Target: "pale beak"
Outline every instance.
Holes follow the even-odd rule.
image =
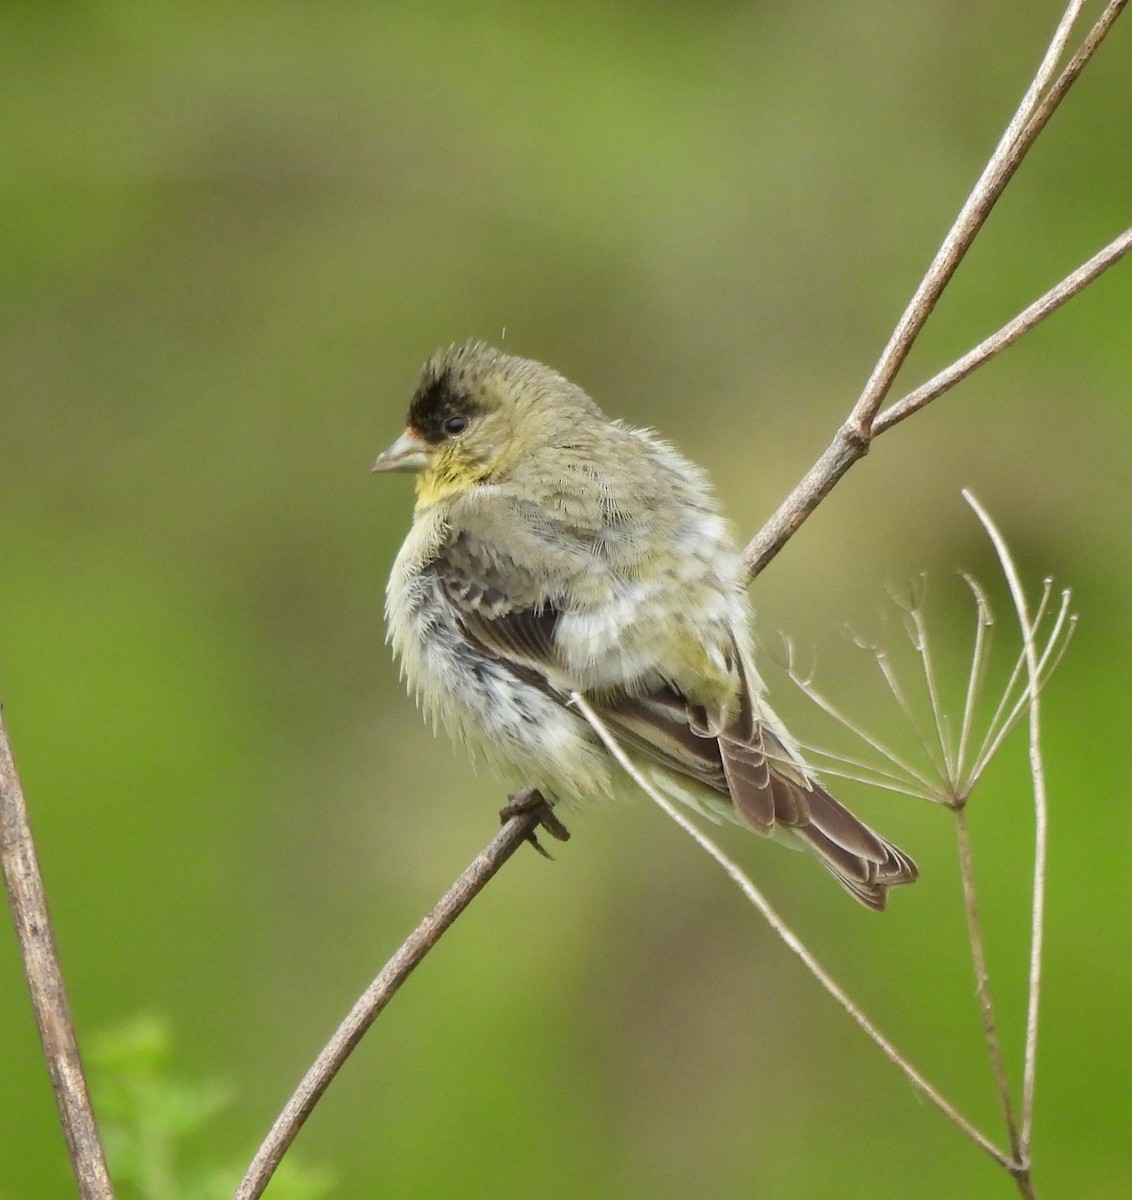
[[[376,460],[372,468],[372,472],[416,472],[426,469],[429,464],[431,447],[421,436],[410,429],[406,429]]]

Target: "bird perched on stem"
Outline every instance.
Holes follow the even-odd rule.
[[[814,853],[850,893],[872,909],[884,908],[889,887],[916,879],[916,864],[832,798],[806,766],[795,743],[768,706],[753,661],[749,608],[737,551],[703,473],[658,436],[607,418],[585,392],[548,367],[472,342],[439,352],[426,362],[410,405],[406,430],[376,461],[374,471],[418,473],[413,524],[393,567],[387,590],[389,636],[406,678],[433,722],[442,721],[455,738],[481,751],[504,776],[534,786],[552,801],[613,793],[624,774],[568,697],[581,692],[646,776],[665,794],[768,835],[781,831]]]

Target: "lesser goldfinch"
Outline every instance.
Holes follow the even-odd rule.
[[[435,726],[439,718],[455,738],[481,751],[504,777],[535,786],[552,802],[610,793],[623,773],[568,697],[580,691],[650,780],[667,794],[768,835],[782,829],[810,850],[850,893],[872,909],[884,908],[889,887],[916,879],[916,864],[832,798],[805,764],[796,743],[769,708],[753,660],[751,617],[737,550],[704,474],[655,433],[608,419],[587,394],[549,367],[474,342],[441,350],[425,363],[410,405],[406,429],[376,461],[374,471],[418,473],[413,524],[393,566],[387,589],[388,633],[406,680]]]

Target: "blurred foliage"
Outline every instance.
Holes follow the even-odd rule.
[[[246,1159],[324,1038],[387,955],[492,831],[500,790],[421,725],[382,643],[382,582],[410,517],[408,483],[368,477],[369,462],[398,431],[418,363],[439,344],[478,335],[556,365],[626,420],[656,425],[711,471],[738,529],[752,532],[827,442],[1025,86],[1058,17],[1057,4],[624,4],[211,2],[7,0],[0,15],[0,693],[36,829],[80,1038],[138,1011],[160,1012],[178,1032],[185,1077],[228,1079],[239,1102],[195,1136],[213,1163]],[[343,1195],[603,1197],[1009,1195],[1009,1181],[909,1090],[757,922],[712,866],[645,804],[571,813],[574,839],[552,865],[521,854],[488,889],[379,1022],[303,1133],[301,1151],[334,1168]],[[970,485],[1009,536],[1031,585],[1048,572],[1075,589],[1083,625],[1045,701],[1052,815],[1048,971],[1038,1082],[1035,1177],[1044,1195],[1123,1195],[1131,1182],[1127,920],[1131,897],[1125,682],[1132,670],[1132,528],[1128,521],[1132,274],[1124,264],[956,392],[881,440],[754,588],[767,648],[783,629],[874,719],[885,700],[838,629],[872,627],[885,590],[926,570],[945,605],[940,662],[969,640],[969,603],[947,578],[959,566],[998,587],[989,548],[957,495]],[[965,949],[952,835],[945,813],[847,788],[848,799],[918,858],[924,875],[881,919],[856,909],[813,865],[748,838],[728,843],[898,1044],[988,1131],[999,1127]],[[1132,182],[1128,22],[1104,47],[997,209],[909,365],[909,386],[986,334],[1127,225]],[[1012,1072],[1019,1073],[1032,821],[1022,752],[999,763],[972,815],[992,970]],[[0,1196],[39,1200],[70,1194],[66,1164],[12,937],[0,933]],[[814,714],[779,679],[774,700],[806,737],[821,738]]]
[[[170,1075],[171,1041],[165,1021],[151,1017],[138,1017],[94,1038],[88,1060],[92,1068],[92,1091],[117,1200],[203,1200],[230,1195],[244,1172],[244,1164],[225,1170],[210,1162],[202,1135],[233,1100],[228,1090],[214,1083],[185,1083]],[[271,1200],[317,1200],[331,1191],[330,1178],[302,1166],[292,1153],[281,1165],[271,1184]]]

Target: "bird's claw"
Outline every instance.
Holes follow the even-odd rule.
[[[499,810],[500,821],[504,824],[513,817],[537,813],[537,820],[525,838],[543,857],[553,860],[553,856],[539,842],[536,830],[540,826],[555,839],[563,842],[569,840],[571,834],[554,812],[552,803],[546,799],[537,788],[525,787],[509,794],[507,803]]]

